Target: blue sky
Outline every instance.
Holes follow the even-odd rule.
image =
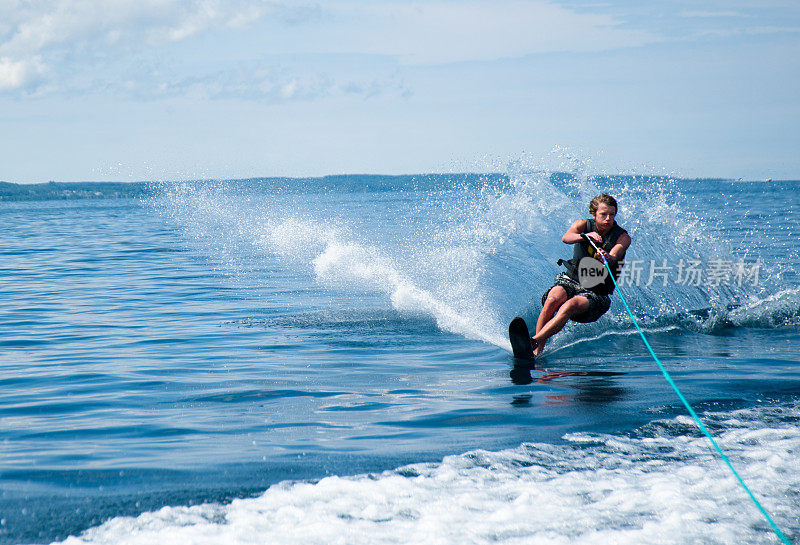
[[[651,173],[755,179],[800,179],[800,3],[795,1],[627,2],[483,0],[283,2],[279,1],[199,0],[0,0],[0,180],[16,182],[221,178],[319,175],[341,173],[402,173],[503,170],[510,160],[555,169],[574,161],[590,171]]]

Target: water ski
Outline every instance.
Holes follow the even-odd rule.
[[[533,349],[528,327],[524,320],[520,317],[516,317],[511,322],[509,326],[509,337],[512,347],[514,357],[520,359],[534,361]]]

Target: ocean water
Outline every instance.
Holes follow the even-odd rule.
[[[155,184],[135,198],[1,201],[0,283],[0,543],[348,543],[723,543],[777,543],[767,523],[698,430],[648,354],[615,294],[610,312],[594,324],[571,324],[550,342],[533,370],[511,358],[506,325],[516,314],[535,322],[542,294],[559,270],[555,261],[571,253],[559,238],[595,193],[608,190],[620,200],[618,220],[633,237],[622,289],[654,349],[745,480],[792,542],[800,541],[800,195],[796,182],[751,182],[633,177],[593,177],[511,167],[503,175],[357,176]]]

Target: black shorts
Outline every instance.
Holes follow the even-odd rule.
[[[610,307],[610,296],[599,294],[592,291],[581,286],[580,283],[574,280],[565,272],[562,272],[556,276],[554,285],[545,292],[542,297],[542,305],[544,306],[545,301],[549,292],[553,287],[560,286],[565,289],[568,298],[579,296],[585,297],[589,301],[590,305],[588,310],[580,314],[572,316],[570,320],[583,323],[589,323],[598,320]]]

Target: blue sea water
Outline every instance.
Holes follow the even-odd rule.
[[[595,324],[571,324],[549,343],[535,370],[515,365],[506,336],[507,323],[517,314],[535,322],[543,293],[559,270],[555,261],[571,253],[559,238],[596,192],[609,191],[620,200],[619,222],[633,235],[625,294],[654,349],[754,492],[793,542],[800,541],[800,192],[796,183],[566,175],[513,167],[504,175],[346,176],[304,180],[210,181],[153,185],[149,195],[133,198],[0,202],[0,283],[0,543],[775,543],[772,531],[695,426],[651,359],[615,294],[610,312]],[[575,374],[596,371],[625,373],[606,377]]]

